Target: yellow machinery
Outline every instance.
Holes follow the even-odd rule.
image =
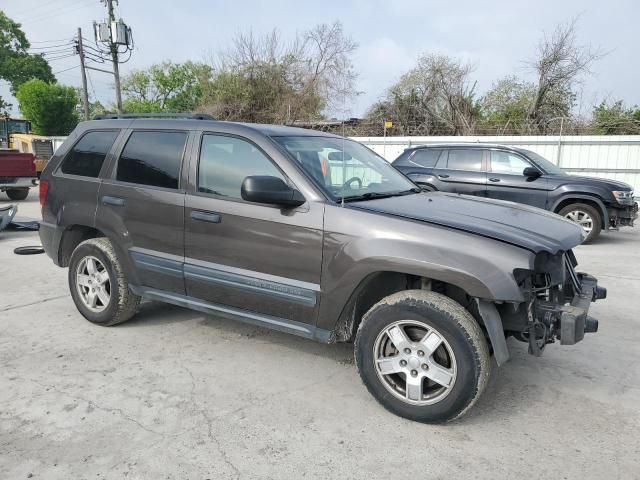
[[[23,153],[32,153],[36,158],[35,162],[37,175],[39,177],[46,164],[57,148],[64,141],[66,137],[54,136],[43,136],[31,134],[15,133],[9,134],[9,148],[15,149]]]

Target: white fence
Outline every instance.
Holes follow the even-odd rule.
[[[485,142],[520,147],[534,151],[573,174],[608,178],[625,182],[634,186],[635,192],[640,192],[640,136],[476,136],[443,136],[439,137],[374,137],[353,137],[390,161],[394,160],[406,147],[447,142]]]

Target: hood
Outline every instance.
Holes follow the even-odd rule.
[[[511,202],[483,198],[464,195],[436,192],[432,192],[378,199],[348,204],[353,208],[420,221],[456,229],[491,238],[527,249],[535,253],[546,251],[552,254],[568,250],[580,244],[584,236],[582,228],[574,223],[548,211]]]
[[[624,182],[604,178],[575,175],[552,175],[546,174],[545,178],[553,179],[560,184],[573,184],[577,183],[597,187],[604,188],[610,191],[629,191],[634,190],[632,186]]]

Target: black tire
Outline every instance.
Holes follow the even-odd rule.
[[[27,188],[20,188],[18,189],[10,189],[6,190],[6,193],[8,197],[12,200],[23,200],[27,198],[29,193],[29,189]]]
[[[589,215],[592,220],[592,226],[591,230],[587,235],[583,243],[589,243],[600,235],[602,227],[602,215],[598,209],[588,204],[580,203],[576,203],[565,206],[557,213],[566,218],[572,212],[583,212]]]
[[[136,312],[141,298],[129,291],[128,282],[121,264],[108,238],[101,237],[87,240],[79,244],[72,253],[69,265],[68,279],[71,295],[79,311],[88,321],[101,326],[112,326],[129,320]],[[90,310],[81,297],[76,284],[76,275],[79,265],[85,258],[90,256],[100,260],[109,276],[110,288],[110,299],[103,311],[97,312]]]
[[[456,419],[463,415],[478,399],[487,385],[491,369],[489,348],[482,330],[470,313],[459,304],[446,296],[434,292],[422,290],[411,290],[390,295],[372,307],[364,316],[357,333],[355,344],[355,356],[359,374],[370,393],[388,410],[395,414],[408,419],[425,423],[440,423]],[[446,340],[448,348],[453,352],[457,373],[449,392],[444,398],[430,405],[414,405],[390,392],[378,375],[374,351],[380,334],[394,323],[405,320],[421,322],[432,328]],[[400,373],[398,378],[403,378],[404,373]]]

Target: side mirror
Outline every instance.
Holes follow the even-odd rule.
[[[523,175],[528,178],[533,179],[537,178],[541,176],[541,173],[537,168],[533,167],[526,167],[523,171]]]
[[[244,200],[252,202],[277,205],[289,207],[296,207],[305,203],[305,199],[299,191],[289,186],[280,178],[272,176],[247,176],[244,180],[241,186],[241,195]]]

